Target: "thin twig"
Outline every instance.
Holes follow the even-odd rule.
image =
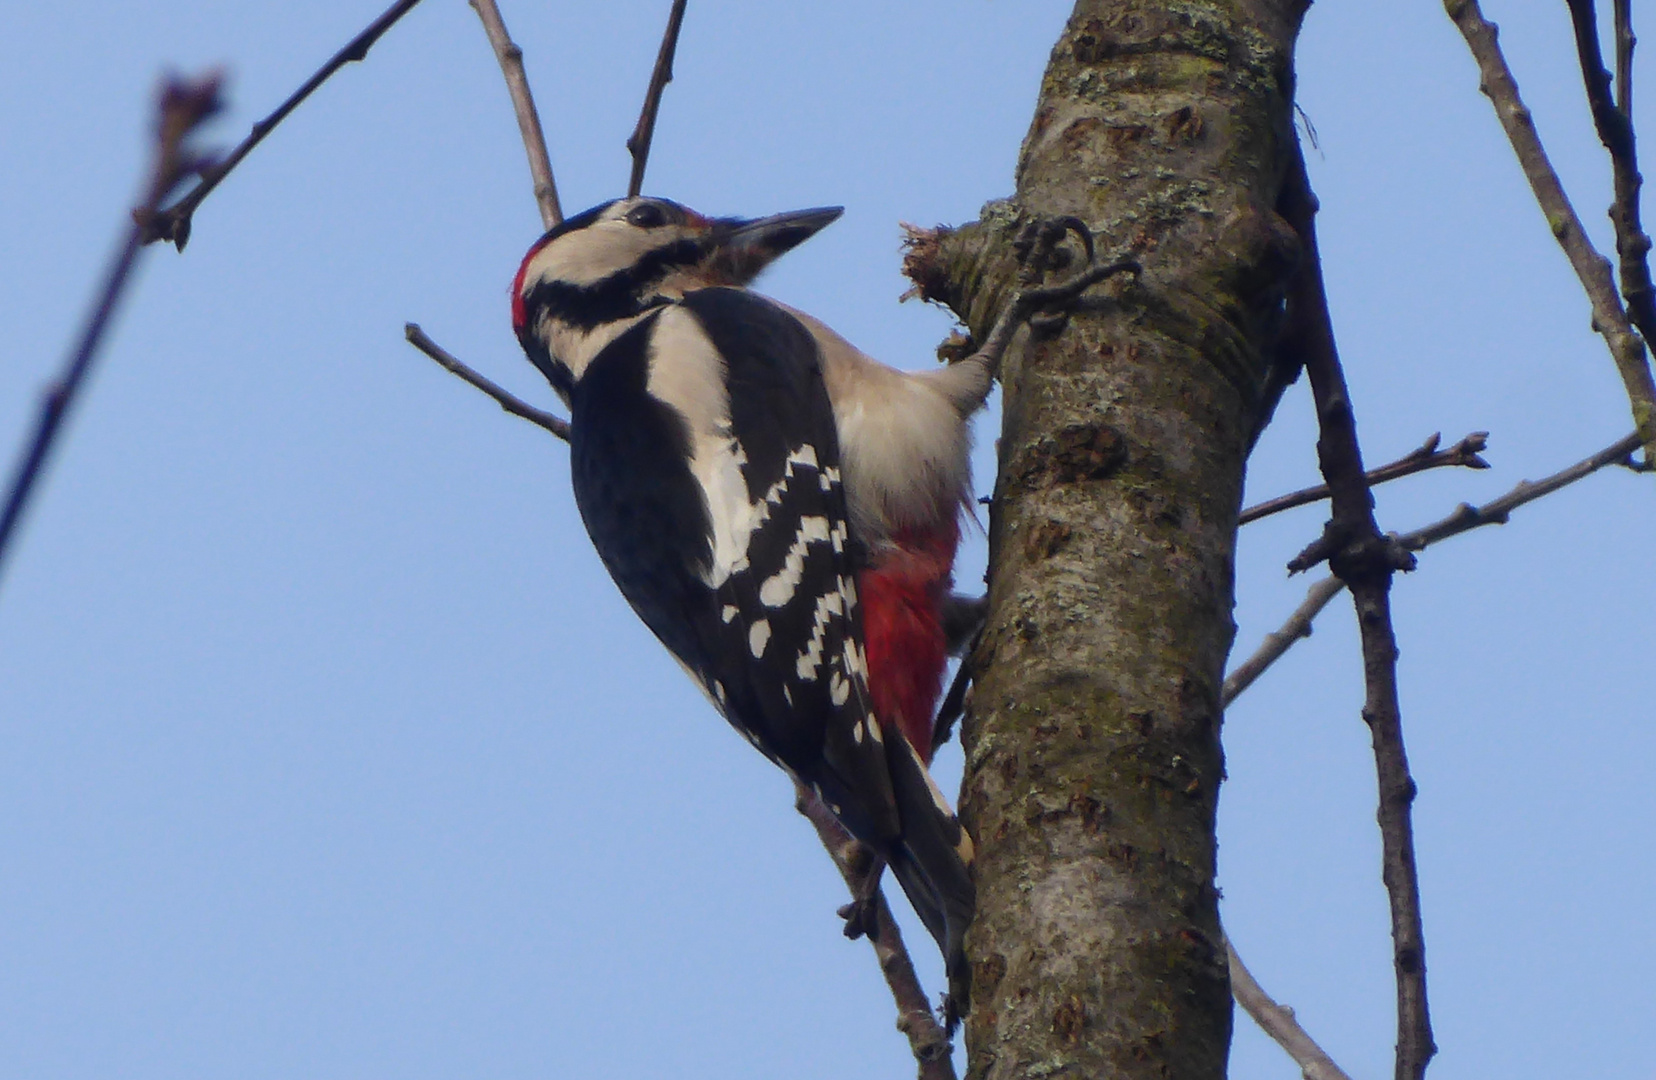
[[[0,566],[64,420],[85,380],[142,247],[145,222],[155,213],[157,207],[185,178],[198,172],[204,163],[186,143],[198,125],[221,108],[222,75],[215,70],[196,80],[170,78],[164,81],[159,97],[154,155],[140,206],[134,210],[119,248],[105,274],[103,286],[80,335],[78,345],[65,364],[62,373],[45,389],[34,433],[19,462],[0,517]]]
[[[224,159],[201,169],[199,183],[170,207],[150,213],[143,223],[142,244],[163,240],[172,242],[181,253],[190,238],[193,215],[201,203],[247,155],[258,144],[315,90],[345,64],[362,60],[381,36],[420,0],[399,0],[342,48],[271,114],[254,124],[249,135]]]
[[[1418,448],[1398,460],[1369,471],[1366,478],[1371,486],[1435,468],[1454,466],[1486,470],[1490,465],[1479,455],[1487,446],[1488,432],[1473,432],[1446,450],[1437,450],[1442,434],[1434,433]],[[1328,498],[1330,489],[1324,484],[1277,497],[1243,510],[1237,524],[1244,525],[1267,516]]]
[[[504,75],[526,152],[534,186],[534,194],[544,226],[548,231],[562,222],[563,216],[542,127],[524,68],[522,50],[511,39],[494,0],[469,0],[481,21]]]
[[[932,1012],[904,944],[899,929],[882,894],[876,891],[878,931],[868,936],[897,1007],[897,1029],[906,1035],[918,1068],[918,1080],[956,1080],[948,1036]],[[796,809],[809,820],[855,898],[862,895],[867,867],[860,848],[817,797],[804,787],[796,784]]]
[[[1612,280],[1610,264],[1592,245],[1547,156],[1497,40],[1496,28],[1484,18],[1477,0],[1444,0],[1445,8],[1468,43],[1481,72],[1480,89],[1489,97],[1553,234],[1567,256],[1590,301],[1595,329],[1604,336],[1629,398],[1635,426],[1643,435],[1647,457],[1656,461],[1656,388],[1643,341],[1634,331]]]
[[[534,423],[565,442],[570,440],[570,427],[568,421],[526,403],[472,369],[432,341],[417,323],[406,323],[405,336],[409,342],[449,372],[495,400],[504,411]]]
[[[1632,58],[1636,42],[1631,23],[1631,0],[1614,0],[1613,5],[1616,45],[1616,106],[1631,123],[1632,111]]]
[[[1617,464],[1637,470],[1649,467],[1634,464],[1631,456],[1641,445],[1639,434],[1633,433],[1591,456],[1539,481],[1522,481],[1506,494],[1480,507],[1463,503],[1444,519],[1398,537],[1398,543],[1412,551],[1417,551],[1447,538],[1482,526],[1505,524],[1512,510],[1573,483],[1609,465]]]
[[[1505,524],[1513,510],[1580,480],[1612,464],[1637,469],[1631,455],[1641,447],[1639,436],[1635,432],[1586,458],[1538,481],[1522,481],[1507,493],[1477,508],[1464,502],[1445,518],[1397,537],[1398,544],[1411,551],[1419,551],[1448,538],[1483,526]],[[1226,677],[1221,695],[1226,708],[1299,640],[1311,636],[1311,624],[1317,614],[1345,587],[1339,579],[1331,576],[1312,584],[1303,602],[1278,630],[1267,635],[1257,650]]]
[[[667,25],[648,87],[645,101],[635,128],[625,143],[632,160],[632,165],[627,194],[630,199],[640,194],[658,112],[665,86],[673,77],[672,67],[687,0],[674,0]]]
[[[1366,689],[1362,717],[1370,730],[1376,759],[1384,880],[1390,903],[1397,999],[1397,1039],[1395,1069],[1396,1080],[1421,1080],[1435,1051],[1428,1008],[1423,934],[1411,812],[1416,786],[1409,771],[1402,733],[1396,672],[1397,648],[1388,598],[1394,572],[1412,568],[1415,560],[1394,539],[1380,535],[1363,466],[1348,389],[1338,357],[1318,256],[1315,223],[1316,205],[1297,146],[1280,211],[1302,240],[1303,263],[1289,294],[1287,344],[1302,356],[1315,402],[1320,432],[1317,447],[1321,470],[1331,490],[1331,519],[1322,537],[1289,566],[1302,570],[1324,557],[1352,594],[1360,631]]]
[[[1608,214],[1615,230],[1621,289],[1629,317],[1648,343],[1656,333],[1656,288],[1652,282],[1648,259],[1652,241],[1642,228],[1639,203],[1642,178],[1637,167],[1636,136],[1630,113],[1617,104],[1612,92],[1611,75],[1604,68],[1595,13],[1596,0],[1568,0],[1586,94],[1598,134],[1612,161],[1614,198]],[[1623,82],[1624,94],[1630,88]]]
[[[1312,621],[1332,599],[1344,589],[1344,583],[1331,574],[1312,585],[1305,599],[1279,629],[1268,634],[1254,653],[1227,675],[1222,687],[1222,704],[1227,708],[1299,640],[1312,636]]]
[[[1301,1069],[1304,1080],[1351,1080],[1348,1074],[1342,1070],[1300,1025],[1292,1008],[1280,1004],[1270,997],[1258,983],[1244,964],[1227,935],[1226,946],[1232,993],[1236,1001],[1261,1028],[1282,1047]]]

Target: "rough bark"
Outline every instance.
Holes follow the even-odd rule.
[[[923,295],[951,304],[980,338],[1017,279],[1013,240],[1027,221],[1073,214],[1093,228],[1102,254],[1136,251],[1145,270],[1137,282],[1118,280],[1088,295],[1058,331],[1034,329],[1007,358],[999,479],[990,513],[991,577],[989,619],[975,658],[979,681],[962,731],[967,761],[961,809],[978,845],[979,913],[968,941],[975,983],[967,1027],[968,1077],[1223,1077],[1232,1016],[1215,886],[1215,806],[1223,769],[1219,737],[1223,664],[1233,636],[1233,549],[1246,453],[1284,381],[1271,362],[1287,276],[1297,257],[1296,240],[1274,211],[1291,153],[1292,46],[1303,4],[1183,0],[1081,0],[1053,52],[1010,202],[990,204],[979,223],[927,238],[910,266]]]

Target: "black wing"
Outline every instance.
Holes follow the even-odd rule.
[[[798,320],[775,304],[743,290],[716,288],[691,293],[680,303],[724,362],[729,411],[695,428],[684,413],[650,394],[650,363],[673,363],[672,349],[653,349],[662,316],[654,313],[615,340],[587,369],[572,395],[572,468],[578,505],[602,559],[636,612],[696,678],[729,721],[763,752],[816,790],[850,832],[884,856],[957,972],[961,940],[972,909],[969,842],[902,735],[884,730],[869,704],[851,535],[841,479],[837,432],[814,338]],[[739,524],[715,530],[709,504]]]

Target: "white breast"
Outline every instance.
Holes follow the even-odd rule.
[[[957,367],[924,373],[901,372],[867,356],[819,320],[789,307],[813,335],[821,351],[827,388],[834,407],[846,490],[854,531],[876,548],[902,529],[933,526],[951,518],[970,498],[970,432],[967,418],[980,406],[988,388],[988,376]]]

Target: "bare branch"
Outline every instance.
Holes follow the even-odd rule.
[[[1594,0],[1568,0],[1585,91],[1599,137],[1609,153],[1612,162],[1614,197],[1609,214],[1615,229],[1621,288],[1630,319],[1648,343],[1656,333],[1656,286],[1652,285],[1648,259],[1652,241],[1642,228],[1639,203],[1642,180],[1637,164],[1635,129],[1629,112],[1614,101],[1610,74],[1605,70],[1599,41]],[[1618,7],[1618,68],[1622,73],[1624,97],[1630,90],[1631,67],[1622,68],[1624,60],[1630,64],[1631,26],[1621,24],[1628,14]],[[1625,43],[1628,57],[1620,56]]]
[[[1589,457],[1537,482],[1523,481],[1506,494],[1480,507],[1474,507],[1464,503],[1444,519],[1398,537],[1399,543],[1407,549],[1417,551],[1449,537],[1487,525],[1505,524],[1514,509],[1575,482],[1609,465],[1621,465],[1641,472],[1650,466],[1634,464],[1631,456],[1641,445],[1639,433],[1633,433]]]
[[[199,172],[204,164],[187,142],[198,126],[221,108],[221,74],[213,71],[196,80],[168,78],[163,83],[159,97],[153,159],[140,205],[133,211],[122,242],[105,275],[103,286],[80,334],[78,345],[66,362],[61,374],[47,387],[42,399],[35,431],[15,471],[0,519],[0,566],[65,418],[86,378],[142,247],[145,227],[162,201],[187,177]]]
[[[897,1028],[907,1037],[918,1068],[918,1080],[956,1080],[948,1037],[932,1012],[896,924],[884,897],[876,890],[878,931],[868,935],[898,1010]],[[849,836],[827,808],[804,786],[796,784],[796,809],[810,821],[854,897],[862,897],[867,869],[866,850]]]
[[[1496,27],[1485,19],[1476,0],[1445,0],[1446,10],[1467,41],[1481,71],[1480,89],[1489,97],[1553,233],[1566,254],[1590,301],[1594,327],[1605,339],[1629,397],[1635,425],[1643,437],[1647,457],[1656,460],[1656,389],[1643,340],[1635,333],[1613,283],[1609,263],[1593,248],[1548,158],[1497,41]]]
[[[162,240],[172,242],[181,253],[189,239],[194,213],[201,203],[258,144],[313,92],[345,64],[363,60],[376,41],[420,1],[399,0],[342,48],[274,111],[253,125],[250,134],[224,159],[201,169],[198,184],[170,207],[149,213],[143,223],[142,245]]]
[[[1616,42],[1616,106],[1631,123],[1632,114],[1632,58],[1636,40],[1631,24],[1631,0],[1614,0],[1613,7]]]
[[[405,338],[413,345],[449,372],[492,398],[508,413],[530,421],[565,442],[569,442],[570,430],[568,421],[527,404],[460,361],[429,338],[417,323],[406,323]]]
[[[627,194],[630,199],[640,194],[658,112],[665,86],[673,77],[672,67],[687,0],[674,0],[667,25],[648,87],[645,102],[634,130],[625,143],[632,158],[632,165]]]
[[[1438,450],[1441,433],[1432,434],[1420,447],[1400,459],[1367,472],[1367,479],[1370,486],[1440,467],[1455,466],[1486,470],[1490,465],[1479,454],[1487,447],[1488,432],[1473,432],[1446,450]],[[1241,511],[1238,524],[1243,525],[1267,516],[1328,498],[1330,489],[1325,484],[1277,497]]]
[[[1303,262],[1289,293],[1287,346],[1301,355],[1311,385],[1319,423],[1318,458],[1331,494],[1332,517],[1321,539],[1289,565],[1303,570],[1323,557],[1352,593],[1361,637],[1366,692],[1362,716],[1371,733],[1376,761],[1384,880],[1390,902],[1397,998],[1397,1038],[1395,1072],[1396,1080],[1421,1080],[1435,1050],[1429,1017],[1423,935],[1411,815],[1416,786],[1410,774],[1402,734],[1396,675],[1397,647],[1391,619],[1389,593],[1394,572],[1413,568],[1414,560],[1394,539],[1380,535],[1363,466],[1349,391],[1339,361],[1320,268],[1314,219],[1317,208],[1297,145],[1292,173],[1285,188],[1280,211],[1302,240]]]
[[[477,13],[503,72],[527,155],[534,184],[534,194],[544,226],[548,230],[562,222],[563,216],[542,127],[524,68],[522,49],[512,41],[494,0],[469,0]]]
[[[1642,446],[1636,432],[1584,459],[1537,482],[1523,481],[1502,496],[1477,508],[1464,503],[1444,519],[1396,537],[1400,545],[1416,552],[1452,536],[1486,525],[1505,524],[1514,509],[1573,483],[1611,464],[1640,470],[1630,456]],[[1278,630],[1266,635],[1257,651],[1230,673],[1223,684],[1222,700],[1226,708],[1300,639],[1311,636],[1311,624],[1317,614],[1345,587],[1343,583],[1331,576],[1312,584],[1304,601]]]
[[[1222,690],[1222,705],[1227,708],[1299,640],[1312,636],[1312,621],[1332,599],[1344,589],[1344,583],[1331,574],[1311,586],[1305,599],[1279,629],[1268,634],[1256,651],[1225,678]]]
[[[1298,1022],[1293,1009],[1274,1001],[1256,981],[1241,959],[1227,935],[1226,946],[1232,993],[1236,1001],[1263,1030],[1284,1049],[1301,1069],[1304,1080],[1352,1080],[1304,1030]]]

